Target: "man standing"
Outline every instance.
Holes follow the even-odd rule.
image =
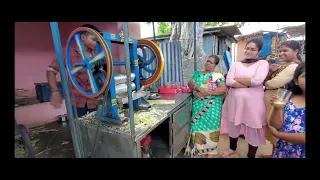
[[[62,103],[62,99],[59,91],[57,85],[56,79],[56,75],[59,71],[59,67],[57,62],[57,58],[54,58],[48,68],[46,73],[49,86],[50,86],[52,94],[50,100],[50,104],[56,108],[60,108]],[[88,111],[91,112],[96,110],[95,99],[93,98],[87,98],[80,94],[77,90],[73,88],[72,90],[76,101],[72,101],[73,106],[75,106],[77,111],[78,117],[84,116]],[[94,57],[96,54],[95,50],[96,46],[96,37],[92,34],[88,32],[81,33],[81,38],[84,48],[87,57]],[[88,92],[92,92],[88,74],[84,71],[79,71],[75,76],[77,81],[82,88],[84,90]],[[79,51],[73,48],[70,48],[70,55],[72,64],[83,61]],[[85,27],[90,28],[98,32],[102,32],[98,28],[94,26],[89,24],[85,24],[80,27]],[[63,52],[67,51],[64,47]]]

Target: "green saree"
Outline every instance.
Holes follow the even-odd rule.
[[[220,132],[221,110],[222,112],[223,95],[219,95],[217,96],[210,96],[200,99],[193,97],[192,104],[192,118],[191,133],[189,141],[186,150],[185,154],[191,155],[192,158],[195,153],[204,154],[218,154],[217,148],[219,139]],[[214,73],[205,74],[201,75],[202,70],[198,70],[193,74],[192,78],[197,86],[206,87],[207,79],[212,75],[212,80],[216,82],[217,85],[225,83],[225,80],[223,75],[219,73]],[[193,90],[193,95],[195,92]]]

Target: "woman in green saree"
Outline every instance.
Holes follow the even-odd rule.
[[[185,154],[191,155],[192,158],[196,152],[203,157],[213,158],[217,156],[218,152],[217,148],[219,139],[220,131],[220,125],[223,97],[227,90],[225,83],[225,78],[221,73],[217,73],[213,72],[215,68],[219,62],[219,57],[215,55],[210,55],[205,64],[205,69],[196,71],[193,75],[191,80],[188,82],[188,86],[193,90],[192,113],[191,132],[190,139],[186,148]]]

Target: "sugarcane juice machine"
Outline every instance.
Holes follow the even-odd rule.
[[[129,37],[127,40],[130,47],[125,47],[126,55],[126,59],[130,61],[131,74],[129,76],[125,74],[116,74],[112,71],[114,66],[126,66],[126,61],[113,62],[112,55],[111,43],[124,44],[124,37],[123,33],[115,34],[107,32],[100,33],[92,29],[84,27],[80,27],[71,32],[67,41],[65,63],[68,77],[75,89],[81,94],[87,98],[95,98],[98,106],[96,115],[96,119],[100,119],[102,122],[116,124],[121,124],[125,117],[119,115],[118,109],[119,104],[128,104],[130,100],[132,100],[134,109],[148,109],[150,106],[143,98],[147,93],[140,88],[149,86],[157,81],[160,77],[164,68],[164,61],[162,53],[158,45],[152,41],[144,39],[137,40]],[[81,39],[81,33],[87,32],[95,35],[97,44],[96,49],[96,56],[90,58],[85,55]],[[88,74],[91,87],[91,91],[89,92],[83,89],[76,80],[76,73],[86,73]],[[73,43],[75,41],[83,60],[80,62],[72,64],[70,51]],[[127,86],[131,81],[131,88]],[[123,96],[128,93],[127,97]],[[93,68],[96,71],[92,72]],[[127,92],[131,90],[132,93]],[[129,98],[130,95],[133,99]]]

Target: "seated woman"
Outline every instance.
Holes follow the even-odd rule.
[[[217,148],[219,139],[220,131],[220,125],[221,113],[223,97],[227,90],[225,83],[225,79],[222,74],[213,72],[215,68],[219,62],[219,58],[215,55],[210,55],[205,64],[205,69],[196,71],[193,75],[191,80],[188,83],[188,85],[193,91],[192,118],[191,132],[191,136],[187,146],[185,154],[189,154],[192,158],[195,152],[204,157],[212,158],[219,154]]]
[[[306,131],[305,126],[306,122],[305,113],[305,63],[301,63],[295,70],[292,85],[288,89],[292,91],[293,96],[289,100],[284,108],[275,107],[272,113],[270,120],[269,129],[271,134],[275,137],[279,139],[276,144],[275,151],[273,155],[274,158],[305,158],[305,135]],[[278,97],[273,97],[270,103],[272,104]]]

